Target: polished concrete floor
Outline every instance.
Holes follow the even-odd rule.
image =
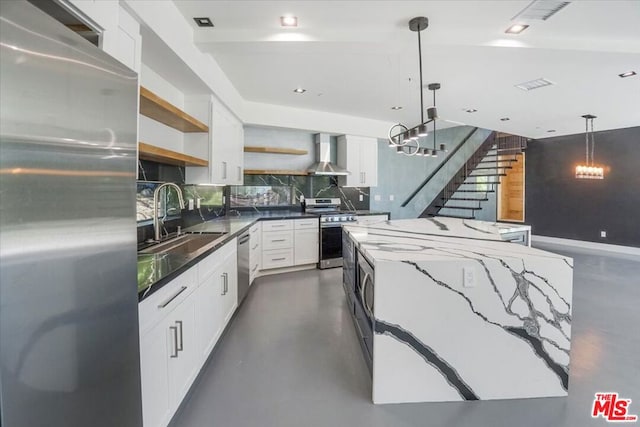
[[[566,426],[579,427],[608,425],[603,419],[591,419],[590,414],[594,393],[617,391],[622,397],[634,399],[629,411],[640,416],[640,258],[558,246],[538,245],[544,249],[573,256],[575,262],[570,386],[569,397],[494,401],[381,405],[372,405],[370,398],[370,380],[345,303],[341,282],[342,269],[305,271],[261,278],[257,280],[172,423],[172,427],[311,427],[315,426],[384,427],[420,426],[527,427]]]

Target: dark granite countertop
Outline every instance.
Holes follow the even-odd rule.
[[[278,210],[271,211],[241,211],[239,216],[232,215],[204,222],[184,229],[185,233],[195,234],[202,233],[227,233],[224,237],[216,241],[214,245],[205,250],[188,255],[163,253],[151,254],[138,253],[138,297],[140,301],[152,294],[179,275],[249,228],[257,221],[308,218],[318,217],[319,216],[298,211]]]

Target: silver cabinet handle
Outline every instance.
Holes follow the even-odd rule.
[[[363,172],[363,179],[362,183],[366,183],[366,172]]]
[[[253,267],[252,272],[255,272],[257,270],[258,266],[258,264],[256,264],[254,268]]]
[[[175,322],[179,327],[179,344],[177,344],[176,349],[176,355],[179,351],[183,351],[183,322],[181,321],[177,321]]]
[[[257,249],[259,246],[259,244],[257,244],[251,249],[253,250]]]
[[[174,346],[173,347],[175,351],[175,353],[170,355],[170,358],[176,358],[178,357],[178,353],[177,334],[177,327],[175,326],[170,326],[169,329],[172,330],[173,330]]]
[[[221,295],[223,295],[224,296],[226,292],[225,293],[225,288],[224,273],[220,275],[222,287]]]
[[[273,239],[270,241],[275,242],[283,242],[287,240],[285,239]]]
[[[225,292],[225,296],[228,292],[228,274],[226,271],[225,273],[223,273],[224,278]]]
[[[287,225],[285,224],[280,224],[278,225],[271,225],[272,229],[273,228],[285,227]]]
[[[287,259],[284,257],[280,257],[282,258],[272,258],[272,261],[278,261]]]
[[[241,172],[242,170],[240,166],[237,167],[238,175],[238,181],[242,182],[242,176]]]
[[[373,318],[373,314],[371,309],[367,306],[366,301],[366,290],[368,281],[370,278],[370,274],[366,273],[364,278],[363,281],[363,285],[361,289],[361,301],[364,309],[369,317]]]
[[[183,292],[187,289],[187,286],[182,286],[174,295],[169,298],[159,305],[158,304],[158,308],[164,308],[168,305]]]
[[[223,161],[222,163],[223,171],[223,179],[227,179],[227,162]]]

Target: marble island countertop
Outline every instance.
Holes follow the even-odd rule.
[[[488,251],[493,254],[520,253],[537,253],[555,257],[559,256],[520,245],[512,244],[503,240],[503,235],[520,232],[530,233],[530,226],[526,225],[488,222],[482,221],[440,217],[399,220],[391,220],[370,225],[350,224],[343,227],[344,231],[353,237],[363,253],[372,262],[383,260],[401,260],[406,261],[429,260],[460,257],[458,249],[469,253],[475,250],[481,252]]]
[[[350,225],[343,228],[358,250],[374,267],[373,287],[362,292],[374,301],[368,303],[373,329],[373,365],[372,398],[375,403],[388,403],[566,396],[568,392],[572,309],[573,263],[571,258],[504,241],[501,234],[528,231],[527,226],[436,217],[424,219],[393,220],[368,226]]]

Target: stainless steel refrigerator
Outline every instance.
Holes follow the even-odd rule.
[[[30,4],[21,0],[1,2],[0,16],[0,418],[2,427],[125,427],[142,425],[140,385],[136,267],[135,195],[138,75]]]

